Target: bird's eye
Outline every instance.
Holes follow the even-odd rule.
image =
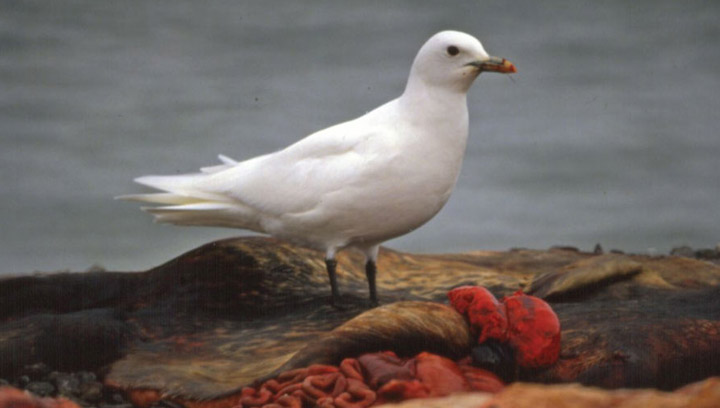
[[[459,53],[459,49],[455,46],[449,46],[446,51],[447,51],[448,55],[453,56],[457,55]]]

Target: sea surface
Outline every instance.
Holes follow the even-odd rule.
[[[598,242],[604,247],[646,253],[667,253],[673,246],[714,247],[720,239],[720,1],[356,1],[97,1],[0,1],[0,275],[104,267],[111,270],[144,270],[213,239],[245,234],[235,230],[157,225],[133,203],[112,200],[115,195],[144,191],[131,180],[140,175],[186,173],[216,162],[218,152],[240,160],[277,150],[318,129],[358,116],[401,94],[413,57],[423,42],[438,30],[457,29],[477,36],[491,54],[507,58],[519,67],[516,76],[482,74],[469,93],[471,132],[462,174],[451,200],[436,218],[415,232],[387,243],[392,248],[420,252],[455,252],[474,249],[543,248],[567,244],[589,251]]]

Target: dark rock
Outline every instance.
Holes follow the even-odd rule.
[[[550,248],[551,252],[552,250],[563,251],[576,252],[580,252],[578,248],[573,246],[561,245],[555,245]]]
[[[119,393],[113,393],[110,397],[110,399],[109,399],[112,404],[122,404],[126,402],[126,401],[123,395]]]
[[[673,248],[670,252],[670,255],[687,257],[692,259],[695,255],[694,251],[691,247],[687,246],[679,246],[681,247],[677,247]]]
[[[31,380],[37,380],[44,379],[51,371],[49,367],[44,363],[40,362],[35,364],[27,365],[23,368],[22,373],[23,375],[27,375]]]
[[[709,260],[716,259],[720,258],[720,252],[719,252],[715,249],[702,249],[695,251],[694,255],[696,258],[703,259],[707,259]]]
[[[58,391],[58,394],[68,396],[75,395],[79,393],[80,382],[78,378],[74,375],[66,373],[54,372],[49,376],[52,382],[53,380]]]
[[[164,399],[157,401],[151,405],[151,408],[186,408],[181,404],[177,402],[165,399]]]
[[[97,376],[94,373],[86,371],[81,371],[75,374],[79,380],[81,384],[82,383],[94,382],[97,380]]]
[[[102,400],[104,388],[102,384],[96,381],[86,382],[80,384],[79,391],[79,398],[87,402],[96,403]]]
[[[134,408],[133,404],[127,403],[113,404],[105,403],[100,403],[98,408]]]
[[[23,375],[18,378],[17,377],[16,383],[19,388],[23,388],[23,389],[30,383],[30,379],[29,376],[25,375]]]
[[[55,387],[51,383],[42,381],[36,382],[31,382],[24,388],[28,391],[38,396],[42,397],[51,396],[55,391]]]

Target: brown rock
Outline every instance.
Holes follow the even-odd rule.
[[[465,408],[610,408],[708,408],[720,406],[720,377],[714,377],[671,392],[663,392],[649,389],[623,390],[605,390],[598,388],[581,386],[577,384],[555,385],[542,385],[522,383],[512,384],[499,393],[494,395],[479,393],[460,394],[444,398],[413,400],[397,404],[389,404],[378,406],[378,408],[417,408],[442,407]]]
[[[642,264],[633,260],[629,256],[614,254],[607,254],[582,259],[556,271],[536,276],[526,290],[527,293],[547,300],[551,300],[569,296],[584,297],[586,291],[596,291],[599,286],[605,285],[637,275],[642,271]]]
[[[55,398],[37,397],[16,388],[0,386],[0,408],[80,408],[80,406],[73,402],[65,398]]]
[[[206,400],[220,396],[267,375],[286,363],[299,351],[328,338],[329,332],[370,308],[361,255],[343,252],[339,258],[339,281],[344,303],[342,308],[330,308],[327,278],[322,253],[269,238],[238,238],[209,243],[144,273],[93,272],[0,280],[0,375],[9,376],[26,365],[42,360],[56,369],[74,370],[109,366],[107,381],[125,389],[159,390],[160,394]],[[528,284],[541,274],[558,274],[550,286],[558,298],[552,304],[560,318],[563,338],[560,362],[549,371],[520,373],[525,381],[576,382],[612,387],[639,386],[671,388],[720,373],[719,327],[720,315],[720,266],[690,258],[604,255],[562,250],[473,251],[461,254],[417,255],[382,249],[378,263],[378,289],[382,305],[402,301],[445,302],[448,289],[467,284],[487,286],[496,296],[507,295]],[[400,326],[376,347],[393,346],[401,355],[409,342]],[[416,330],[412,342],[424,343],[438,328],[426,326],[426,332]],[[378,326],[369,320],[353,339],[361,339]],[[316,352],[294,358],[325,358]],[[419,318],[417,328],[432,324]],[[351,353],[360,349],[354,346],[342,350]]]

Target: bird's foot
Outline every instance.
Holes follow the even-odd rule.
[[[332,297],[330,298],[328,303],[334,310],[341,311],[346,311],[356,309],[362,310],[366,310],[374,308],[380,305],[377,299],[367,299],[360,298],[353,296],[345,296],[336,298]]]

